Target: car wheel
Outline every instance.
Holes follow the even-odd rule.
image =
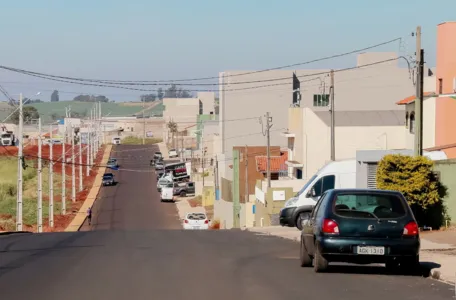
[[[316,243],[315,247],[314,264],[314,271],[318,273],[320,273],[325,272],[328,268],[329,265],[327,260],[322,256],[321,251],[318,245]]]
[[[308,218],[310,214],[309,212],[303,212],[299,213],[295,221],[295,226],[300,230],[304,229],[303,228],[302,225],[302,221]]]
[[[300,256],[300,263],[301,267],[311,267],[312,265],[312,259],[308,254],[307,250],[305,247],[304,241],[302,237],[301,237]]]
[[[186,192],[185,191],[181,191],[183,192],[180,192],[180,197],[185,197],[186,196]]]

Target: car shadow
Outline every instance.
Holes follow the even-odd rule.
[[[415,270],[403,270],[391,271],[384,267],[384,265],[375,266],[371,265],[345,265],[339,264],[335,265],[331,264],[326,272],[327,273],[357,274],[388,275],[416,276],[423,277],[427,278],[431,276],[433,269],[440,268],[442,265],[432,262],[420,262],[420,267]]]

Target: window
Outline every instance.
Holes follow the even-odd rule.
[[[330,175],[323,177],[315,183],[313,187],[314,191],[315,192],[314,197],[319,197],[325,192],[330,189],[334,189],[335,183],[335,176],[333,175]]]
[[[341,194],[337,195],[333,205],[335,213],[343,217],[362,218],[398,218],[404,216],[406,212],[403,201],[403,199],[396,195],[392,194],[370,193],[359,193],[357,194]]]
[[[437,79],[439,80],[439,94],[442,94],[443,92],[443,79],[441,78]]]
[[[316,212],[316,218],[322,218],[324,215],[327,205],[327,203],[326,198],[328,197],[328,193],[325,192],[319,200],[320,204],[317,211]]]
[[[408,128],[409,122],[409,114],[410,113],[406,112],[405,120],[405,124],[406,128]]]
[[[318,107],[322,107],[329,106],[329,101],[330,97],[329,94],[314,94],[313,101],[313,106]]]
[[[321,195],[323,196],[319,198],[319,199],[314,207],[313,211],[312,209],[311,217],[312,219],[315,218],[317,211],[318,211],[323,199],[325,195]]]
[[[413,111],[410,115],[409,126],[409,132],[413,134],[415,133],[415,114]]]

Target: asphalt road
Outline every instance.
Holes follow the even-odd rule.
[[[379,300],[431,299],[435,300],[452,299],[455,295],[454,288],[449,285],[417,276],[396,276],[386,275],[383,268],[335,266],[328,274],[315,274],[313,270],[299,267],[298,256],[299,247],[297,243],[275,237],[258,235],[249,232],[236,230],[196,232],[171,229],[180,228],[174,204],[160,203],[155,187],[155,175],[145,172],[133,172],[128,169],[147,171],[149,158],[153,151],[130,151],[113,153],[125,170],[117,172],[118,186],[103,188],[102,197],[96,204],[92,227],[85,226],[83,232],[71,233],[22,234],[0,236],[0,299],[44,299],[48,300],[97,299],[168,299],[172,300],[189,299],[260,299]],[[135,147],[121,146],[117,150]]]

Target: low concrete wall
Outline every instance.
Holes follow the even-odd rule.
[[[440,180],[443,185],[447,188],[447,196],[443,199],[448,211],[447,210],[448,214],[451,219],[451,224],[456,226],[456,159],[452,159],[448,160],[434,161],[434,170],[440,173]]]

